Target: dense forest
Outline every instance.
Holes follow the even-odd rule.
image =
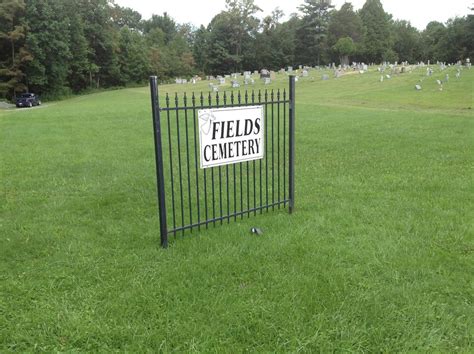
[[[421,32],[405,21],[393,19],[384,9],[380,0],[367,0],[359,11],[355,11],[350,2],[336,10],[329,0],[304,0],[287,21],[282,21],[284,15],[278,8],[262,20],[257,17],[261,10],[255,0],[226,0],[226,9],[215,16],[208,25],[195,28],[188,24],[178,24],[166,13],[144,20],[139,13],[129,8],[120,7],[111,0],[0,0],[0,97],[12,98],[18,93],[28,90],[52,97],[93,89],[144,83],[150,74],[157,74],[161,80],[207,74],[217,75],[264,68],[276,70],[289,65],[320,65],[353,61],[372,63],[403,61],[414,62],[423,60],[454,62],[474,56],[474,15],[451,19],[446,23],[432,22]]]

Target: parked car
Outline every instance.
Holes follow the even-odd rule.
[[[33,93],[23,93],[16,101],[16,107],[28,107],[37,106],[41,105],[41,102],[40,97]]]

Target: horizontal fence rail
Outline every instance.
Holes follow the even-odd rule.
[[[154,135],[161,245],[167,248],[169,235],[183,234],[187,229],[191,232],[219,224],[226,223],[288,206],[290,214],[294,207],[295,89],[294,75],[289,78],[289,90],[255,90],[242,92],[204,93],[178,96],[166,94],[163,107],[159,104],[157,77],[152,75],[150,82]],[[264,155],[262,159],[201,169],[200,164],[198,111],[202,109],[240,107],[247,106],[264,106]]]

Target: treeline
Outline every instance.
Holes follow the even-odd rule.
[[[28,90],[45,95],[55,96],[97,88],[129,85],[143,83],[150,74],[157,74],[163,81],[177,76],[188,77],[193,75],[218,74],[265,68],[274,70],[291,65],[321,65],[334,62],[362,61],[368,63],[403,61],[414,62],[424,60],[452,62],[474,56],[474,16],[451,19],[446,24],[430,22],[425,30],[420,32],[406,21],[394,20],[384,10],[380,0],[367,0],[361,10],[355,12],[351,3],[346,3],[337,11],[329,0],[305,0],[298,9],[300,14],[294,14],[286,21],[282,21],[283,14],[278,8],[262,20],[257,18],[260,9],[254,0],[226,0],[226,10],[216,15],[206,27],[194,28],[188,24],[178,24],[166,14],[153,16],[144,21],[139,13],[129,8],[120,7],[111,0],[0,0],[0,97],[14,97],[16,93]]]

